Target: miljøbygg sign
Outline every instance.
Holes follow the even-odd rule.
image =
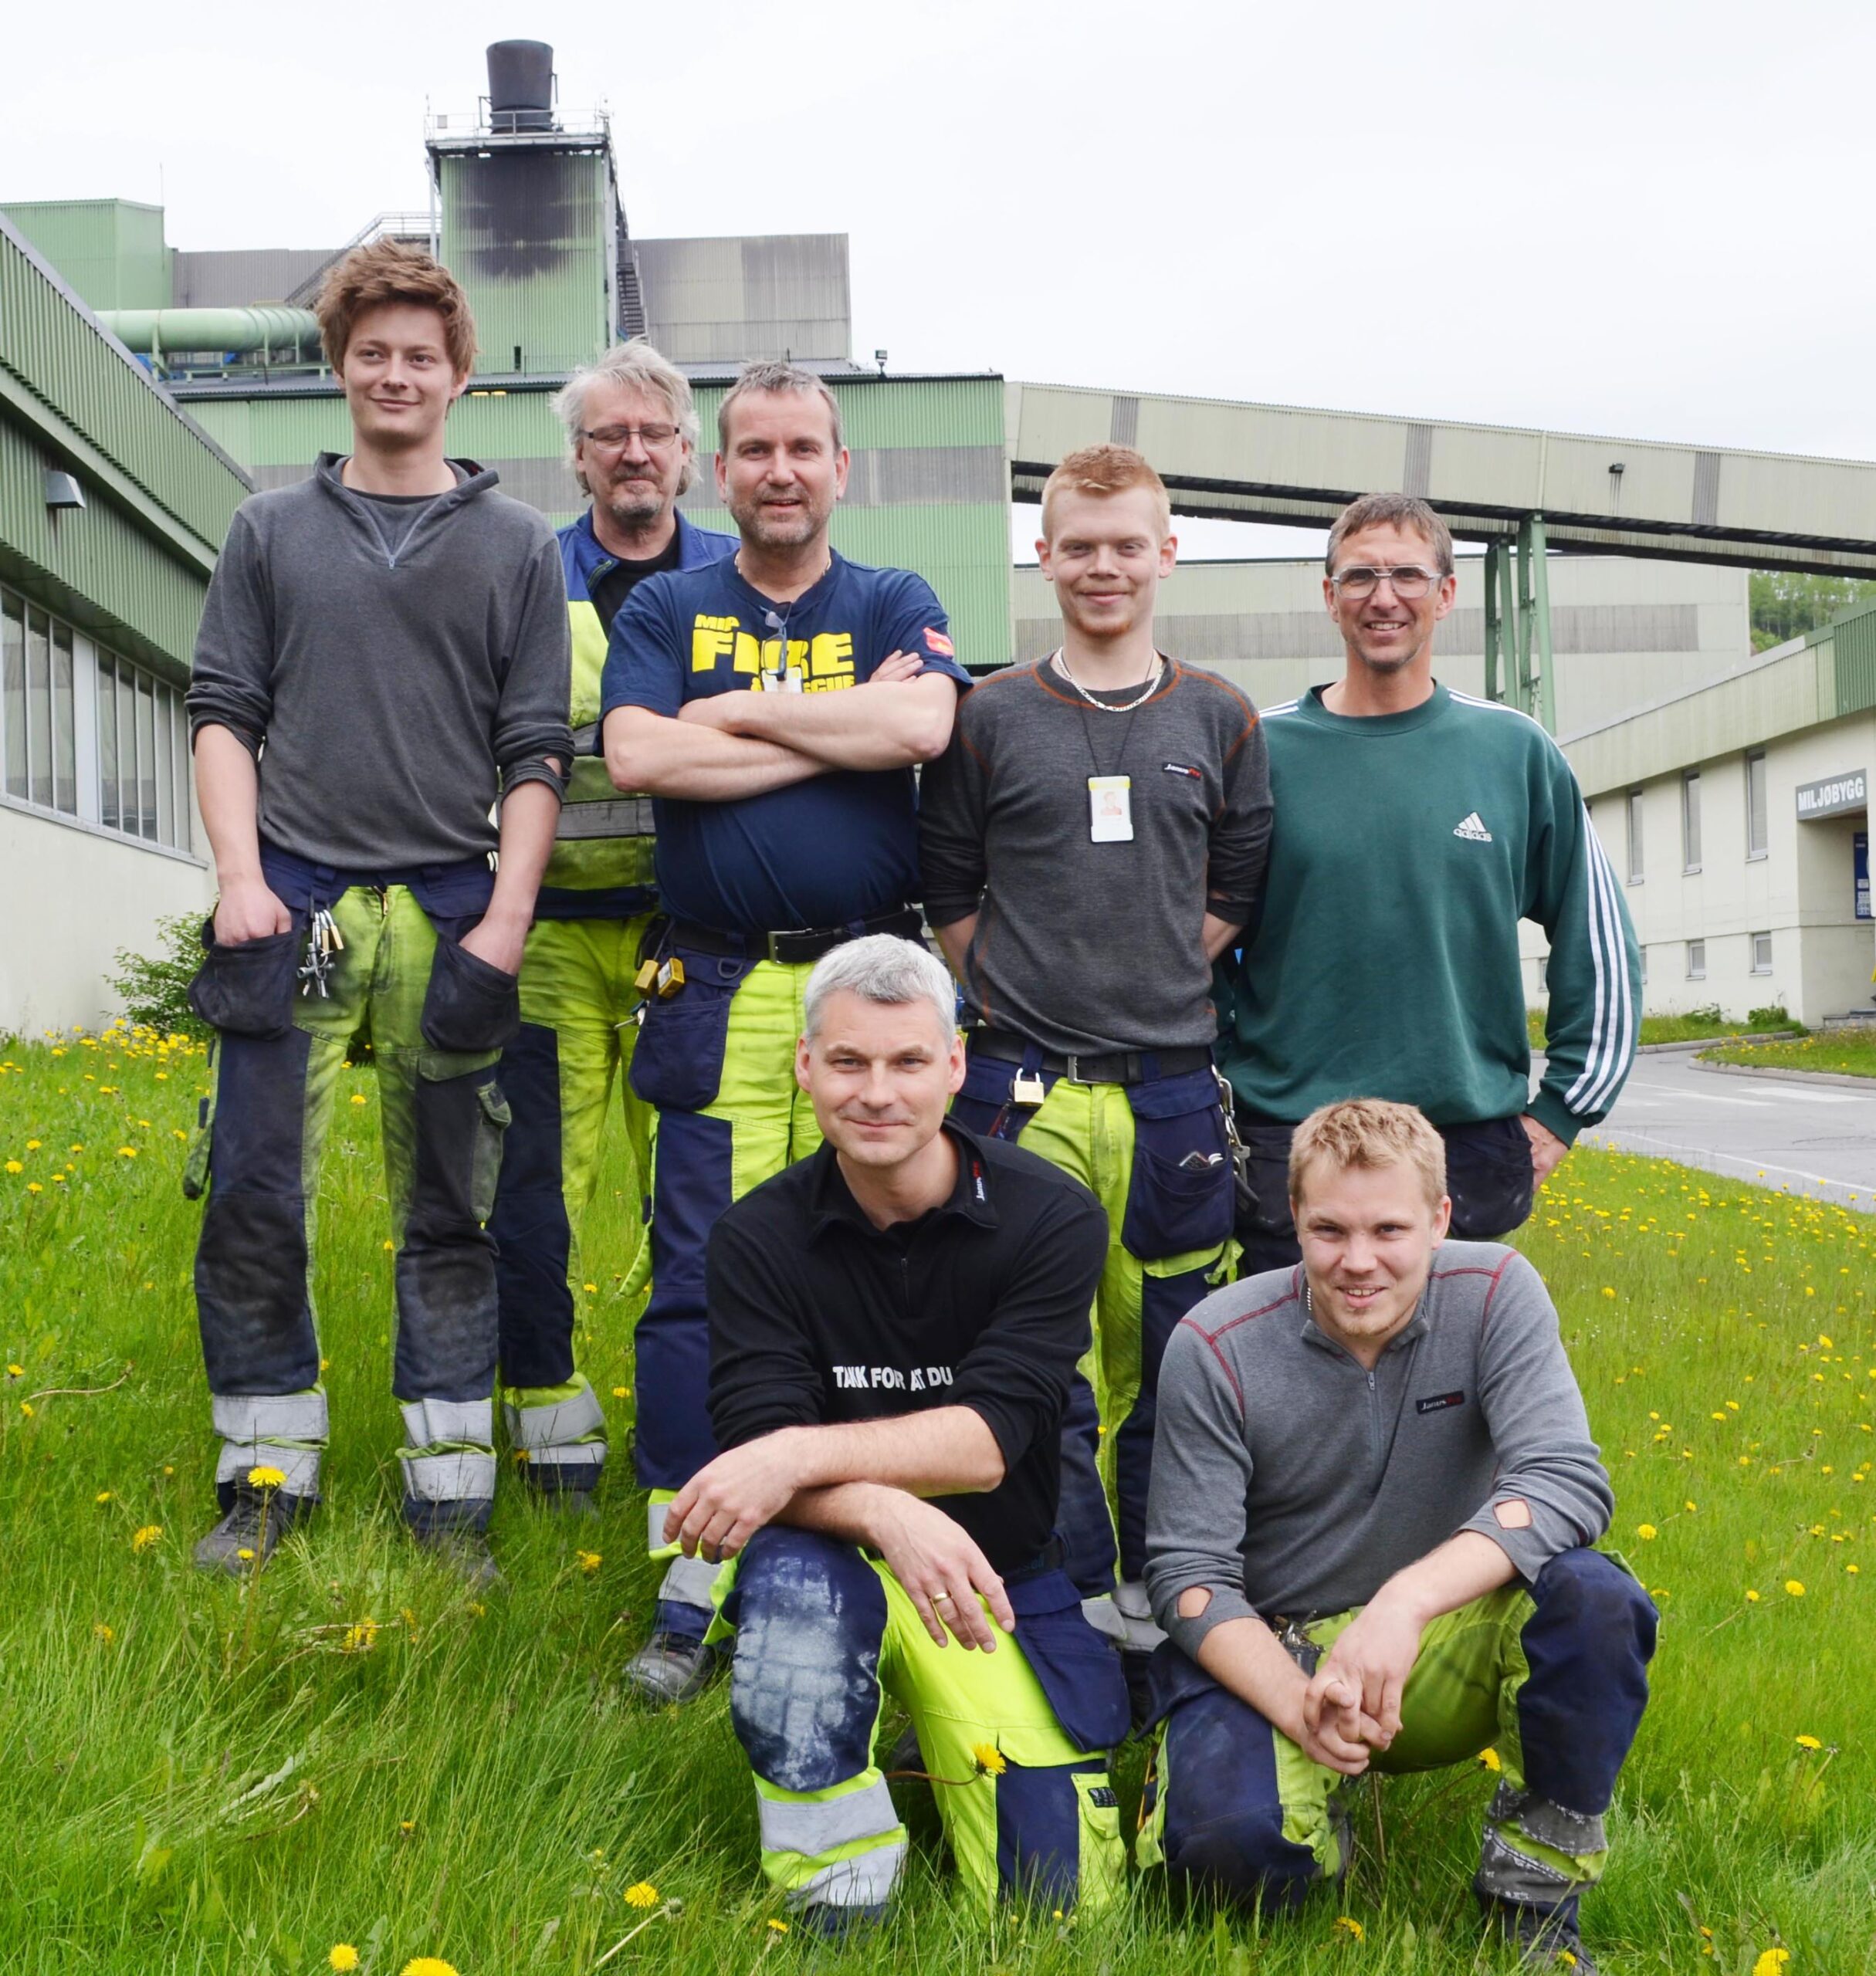
[[[1867,807],[1868,771],[1860,770],[1798,786],[1796,791],[1797,817],[1800,821],[1810,821],[1864,810]]]

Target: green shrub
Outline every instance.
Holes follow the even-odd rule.
[[[1780,1003],[1753,1009],[1749,1012],[1748,1022],[1754,1027],[1783,1027],[1793,1026],[1787,1010]]]
[[[199,935],[203,918],[199,912],[164,916],[157,922],[157,952],[147,955],[120,948],[114,958],[120,972],[107,980],[121,1000],[126,1018],[134,1025],[147,1027],[164,1034],[182,1034],[204,1040],[210,1032],[188,1007],[187,989],[199,965],[202,951]]]

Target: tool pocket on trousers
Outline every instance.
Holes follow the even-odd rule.
[[[1079,1595],[1063,1572],[1056,1569],[1006,1586],[1016,1621],[1015,1638],[1065,1735],[1083,1752],[1111,1750],[1125,1737],[1129,1724],[1129,1700],[1119,1657],[1083,1615]]]
[[[1208,1070],[1129,1087],[1126,1094],[1135,1116],[1135,1142],[1132,1169],[1122,1229],[1123,1245],[1138,1260],[1154,1260],[1219,1246],[1231,1237],[1234,1208],[1234,1181],[1217,1083]]]
[[[501,1167],[503,1137],[511,1122],[511,1110],[497,1084],[491,1081],[477,1088],[478,1109],[471,1176],[471,1208],[476,1221],[486,1223],[493,1216]]]
[[[1254,1200],[1244,1215],[1248,1229],[1270,1237],[1290,1237],[1295,1229],[1288,1199],[1288,1157],[1294,1128],[1287,1125],[1259,1125],[1240,1122],[1238,1132],[1245,1150],[1245,1178]]]
[[[187,991],[189,1007],[201,1020],[220,1032],[265,1039],[285,1037],[292,1024],[293,989],[297,971],[301,928],[298,918],[287,931],[236,944],[223,944],[214,940],[212,918],[204,925],[203,938],[207,952]]]
[[[420,1020],[420,1029],[425,1041],[433,1049],[452,1054],[485,1054],[500,1049],[519,1032],[520,1016],[517,978],[484,961],[452,940],[438,937]]]
[[[750,964],[677,950],[686,972],[684,984],[673,996],[648,1000],[628,1074],[632,1088],[644,1101],[662,1109],[698,1112],[716,1100],[721,1087],[730,1008],[737,987]]]
[[[1466,1240],[1497,1240],[1521,1225],[1530,1213],[1536,1186],[1530,1139],[1520,1119],[1516,1117],[1445,1128],[1448,1189],[1452,1201],[1451,1225],[1454,1235]]]

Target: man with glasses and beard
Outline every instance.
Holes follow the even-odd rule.
[[[573,1345],[581,1224],[594,1196],[613,1081],[631,1067],[638,952],[656,904],[650,799],[618,792],[592,749],[608,634],[613,619],[638,582],[657,571],[699,568],[734,552],[736,537],[696,527],[675,506],[694,480],[697,421],[688,381],[645,341],[635,339],[573,376],[555,401],[566,427],[568,463],[591,506],[558,534],[572,638],[571,724],[576,733],[576,756],[527,942],[521,981],[522,1030],[503,1056],[499,1080],[512,1110],[491,1232],[497,1242],[501,1373],[507,1429],[523,1478],[546,1499],[571,1509],[589,1506],[608,1450],[604,1413],[587,1377],[576,1369]],[[623,1081],[624,1152],[615,1170],[634,1206],[648,1214],[650,1112]],[[642,1238],[628,1279],[642,1282],[649,1243]]]
[[[636,1467],[650,1497],[648,1537],[653,1555],[669,1557],[651,1639],[626,1670],[632,1685],[655,1701],[686,1700],[708,1679],[715,1656],[705,1646],[715,1566],[679,1554],[666,1507],[717,1450],[709,1418],[703,1257],[712,1227],[734,1199],[821,1144],[820,1131],[794,1071],[806,982],[814,961],[847,941],[875,932],[919,937],[915,766],[943,751],[966,675],[956,661],[942,604],[919,576],[848,563],[831,547],[828,525],[848,472],[838,403],[819,377],[784,363],[748,366],[720,405],[716,484],[740,532],[736,555],[701,570],[661,574],[640,587],[615,621],[603,680],[601,744],[614,785],[655,797],[657,884],[665,915],[632,1074],[638,1095],[658,1109],[652,1227],[653,1293],[636,1331]]]
[[[1606,1115],[1627,1077],[1637,1040],[1641,970],[1629,916],[1566,759],[1538,723],[1504,705],[1451,691],[1432,675],[1433,635],[1457,594],[1450,532],[1425,501],[1387,492],[1363,496],[1342,513],[1329,536],[1323,594],[1348,654],[1342,679],[1262,712],[1275,820],[1261,908],[1245,926],[1240,956],[1220,966],[1221,1064],[1232,1082],[1255,1204],[1239,1215],[1245,1277],[1300,1260],[1285,1179],[1294,1127],[1323,1104],[1358,1096],[1414,1105],[1444,1138],[1453,1234],[1467,1240],[1496,1240],[1527,1219],[1534,1196],[1581,1130]],[[1524,918],[1540,925],[1550,941],[1546,1070],[1534,1096],[1518,928]]]

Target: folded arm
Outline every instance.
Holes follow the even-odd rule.
[[[948,674],[936,672],[912,678],[878,677],[835,692],[726,692],[688,702],[679,716],[684,724],[709,728],[733,736],[779,745],[805,754],[827,768],[869,771],[902,768],[931,760],[943,753],[949,740],[957,699],[957,685]],[[906,655],[894,653],[884,665],[906,664]]]
[[[827,764],[791,746],[727,732],[698,721],[662,716],[642,707],[620,705],[606,714],[601,732],[602,749],[611,780],[620,790],[694,800],[729,801],[796,784],[827,772]],[[761,696],[737,694],[720,696],[724,699]]]

